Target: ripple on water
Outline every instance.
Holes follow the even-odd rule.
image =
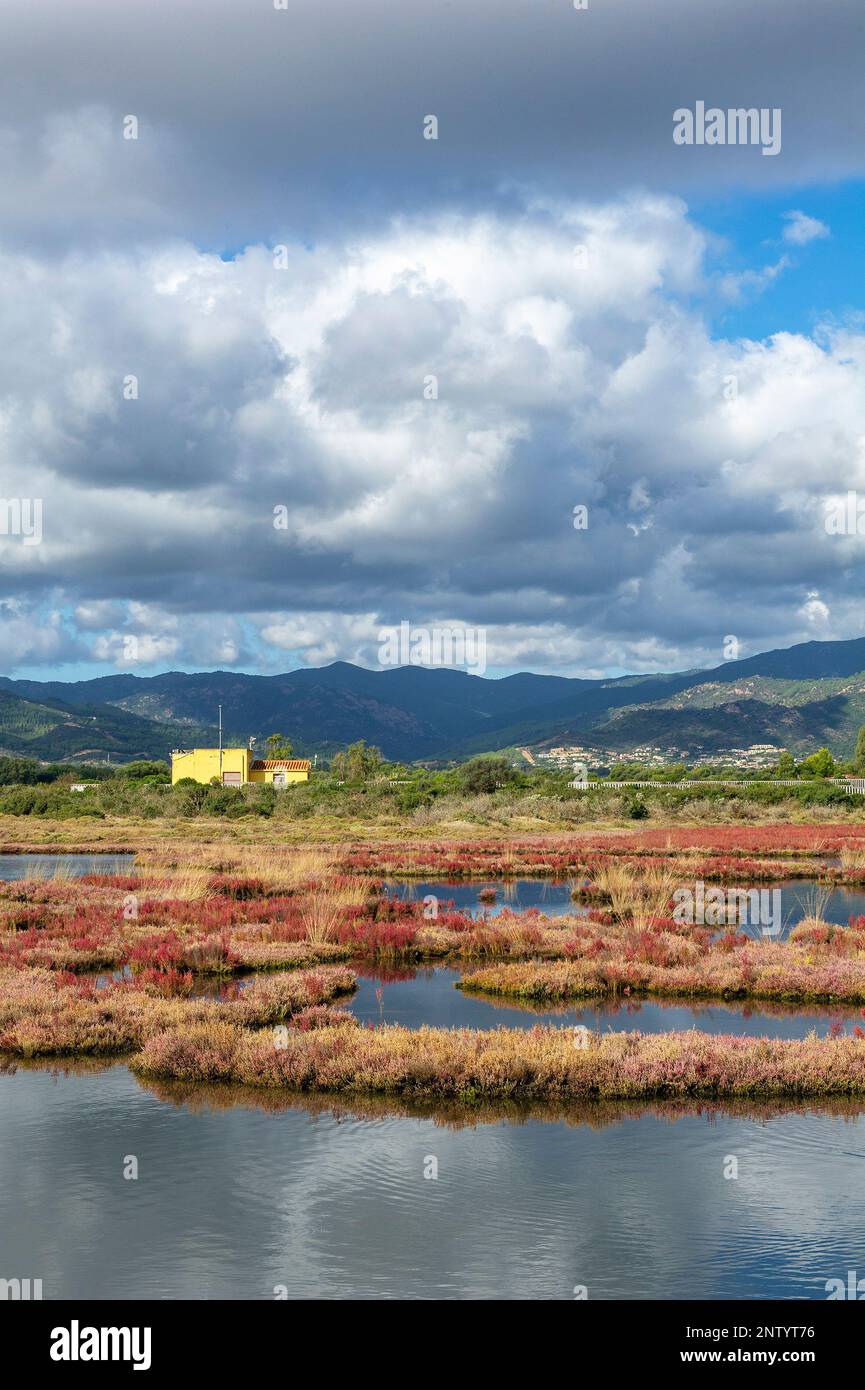
[[[455,909],[477,915],[495,916],[507,908],[518,913],[535,907],[546,916],[583,915],[588,910],[586,900],[572,900],[571,892],[578,879],[559,882],[550,879],[475,880],[450,884],[445,881],[407,881],[391,880],[386,883],[387,891],[393,896],[412,901],[422,901],[425,896],[434,895],[441,904],[452,902]],[[818,901],[824,918],[836,925],[846,925],[851,915],[865,915],[865,891],[836,888],[829,891],[815,879],[797,879],[776,883],[749,884],[747,880],[736,878],[736,887],[755,887],[780,892],[780,920],[784,935],[803,917],[812,914]],[[495,890],[495,901],[482,901],[480,895],[485,890]]]
[[[0,1223],[4,1261],[45,1280],[45,1297],[142,1298],[270,1298],[282,1284],[294,1298],[572,1298],[575,1285],[586,1284],[590,1298],[825,1297],[825,1280],[861,1265],[865,1236],[861,1151],[865,1151],[865,1121],[853,1106],[846,1122],[815,1105],[800,1113],[767,1107],[768,1120],[716,1109],[712,1115],[660,1107],[599,1107],[597,1123],[538,1117],[535,1112],[459,1125],[398,1113],[336,1115],[310,1100],[273,1113],[246,1099],[171,1101],[139,1085],[123,1066],[68,1076],[24,1069],[0,1079],[5,1124],[0,1129]],[[139,1157],[139,1181],[124,1182],[121,1168],[130,1154]],[[739,1177],[724,1179],[724,1162],[736,1155]]]
[[[423,1026],[489,1029],[498,1027],[531,1028],[540,1023],[613,1031],[672,1032],[694,1028],[708,1033],[795,1039],[804,1037],[811,1031],[823,1036],[840,1023],[847,1031],[863,1020],[858,1007],[789,1007],[732,1001],[727,1004],[683,1003],[645,999],[622,1001],[586,1001],[565,1009],[533,1008],[506,1001],[500,996],[482,996],[454,988],[463,972],[451,967],[438,966],[419,968],[413,978],[393,981],[371,974],[358,977],[358,990],[345,1006],[363,1023],[396,1023],[413,1029]]]
[[[133,872],[134,854],[0,854],[0,881],[12,881],[35,876],[50,879],[56,875],[76,877],[86,874],[119,874]]]

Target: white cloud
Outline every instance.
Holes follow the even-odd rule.
[[[289,250],[286,270],[275,269],[272,248],[256,245],[227,262],[178,241],[143,250],[67,258],[0,255],[0,280],[9,328],[0,350],[0,463],[6,494],[44,497],[43,544],[0,549],[7,589],[31,596],[60,592],[95,657],[128,666],[122,639],[135,636],[149,661],[230,665],[257,657],[249,641],[315,664],[340,657],[374,663],[377,628],[403,621],[424,624],[441,614],[491,633],[490,661],[620,667],[642,659],[689,665],[733,629],[754,648],[808,634],[815,620],[806,594],[819,588],[827,635],[843,635],[855,601],[850,539],[826,536],[821,498],[865,485],[865,336],[854,327],[812,337],[782,332],[763,342],[713,339],[693,306],[713,282],[712,245],[680,201],[646,194],[599,205],[542,205],[504,215],[405,218],[376,236]],[[589,508],[585,532],[571,525],[576,504]],[[124,399],[123,380],[134,373],[138,399]],[[588,247],[588,267],[573,257],[577,244]]]
[[[750,269],[725,275],[720,280],[720,292],[734,304],[741,303],[748,296],[757,296],[769,288],[790,266],[790,258],[783,254],[778,260],[757,270]]]
[[[147,633],[124,633],[112,631],[97,637],[92,648],[93,658],[101,662],[109,662],[122,669],[133,670],[139,666],[147,666],[176,658],[180,645],[178,639],[169,637],[157,637]]]
[[[59,609],[47,610],[26,599],[0,599],[0,649],[7,672],[28,664],[57,664],[86,656],[85,647],[66,631]]]
[[[828,238],[831,234],[830,228],[820,220],[809,216],[798,210],[791,210],[784,214],[786,224],[783,231],[784,240],[796,246],[803,246],[817,239]]]
[[[275,614],[266,616],[261,624],[261,636],[265,642],[300,659],[303,663],[313,666],[323,665],[340,659],[368,665],[375,664],[381,624],[373,613],[355,614],[321,612],[284,615]]]
[[[822,601],[816,592],[810,592],[800,611],[802,616],[808,624],[815,627],[824,628],[830,619],[830,611],[826,603]]]

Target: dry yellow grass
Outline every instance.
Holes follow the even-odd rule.
[[[674,891],[681,881],[681,869],[669,863],[649,864],[637,868],[624,862],[611,860],[597,870],[594,877],[595,886],[609,898],[613,915],[619,924],[630,923],[640,929],[655,919],[669,915],[669,905]]]
[[[144,880],[157,880],[163,885],[161,893],[156,895],[171,899],[192,902],[202,901],[210,895],[210,872],[203,866],[190,865],[177,870],[169,870],[153,866],[143,865],[137,871],[137,876]]]
[[[333,868],[333,856],[325,848],[314,846],[294,849],[286,853],[258,847],[240,847],[232,853],[241,872],[248,877],[259,879],[270,886],[288,890],[292,890],[306,883],[324,878]]]
[[[333,941],[337,928],[343,920],[347,908],[364,903],[371,889],[373,880],[361,877],[352,879],[323,877],[308,891],[303,894],[299,901],[299,909],[307,941],[317,945]]]
[[[66,882],[71,880],[73,876],[68,864],[57,863],[51,871],[44,865],[31,863],[27,867],[22,879],[26,883],[53,881],[58,882]]]
[[[803,904],[804,915],[796,925],[805,928],[822,927],[826,926],[826,911],[832,895],[832,887],[825,885],[818,884],[806,894]]]

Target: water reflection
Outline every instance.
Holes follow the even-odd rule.
[[[28,878],[78,877],[85,874],[121,874],[133,872],[134,854],[29,854],[0,854],[0,881],[13,881]]]
[[[610,1104],[561,1107],[411,1107],[395,1100],[329,1100],[223,1088],[143,1087],[120,1064],[107,1070],[61,1073],[22,1067],[0,1078],[0,1264],[11,1272],[43,1278],[45,1299],[271,1299],[282,1284],[291,1297],[341,1299],[571,1299],[575,1284],[587,1284],[590,1299],[825,1298],[825,1281],[859,1267],[865,1234],[865,1120],[858,1104],[688,1106]],[[124,1155],[139,1156],[139,1181],[123,1181]],[[722,1177],[730,1154],[739,1160],[736,1181]],[[424,1179],[431,1156],[437,1160],[437,1179]]]
[[[388,881],[385,886],[388,894],[406,901],[421,901],[426,897],[435,897],[440,912],[449,908],[475,916],[495,916],[506,909],[520,912],[535,909],[549,917],[585,915],[589,908],[589,899],[572,893],[585,885],[586,880],[514,879],[451,883],[446,881]],[[817,912],[829,923],[846,926],[851,916],[865,915],[865,889],[834,888],[815,879],[794,879],[779,883],[744,884],[768,894],[779,892],[778,919],[781,929],[775,937],[783,939],[797,922]],[[748,929],[748,916],[743,904],[738,916],[733,918]],[[759,920],[754,922],[752,934],[761,936]],[[688,880],[683,869],[683,887],[693,887],[693,880]]]
[[[791,1005],[761,1001],[678,1001],[647,999],[594,999],[554,1007],[465,992],[454,986],[472,971],[446,966],[423,967],[403,972],[400,979],[387,978],[371,965],[354,962],[353,967],[358,974],[358,990],[345,1005],[362,1023],[397,1023],[414,1029],[424,1025],[447,1028],[460,1027],[487,1030],[498,1027],[530,1028],[542,1023],[588,1027],[592,1030],[658,1033],[696,1029],[709,1033],[801,1040],[812,1032],[820,1036],[849,1032],[863,1021],[859,1006],[825,1006]]]

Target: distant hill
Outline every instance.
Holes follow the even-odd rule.
[[[19,697],[0,687],[0,753],[22,755],[44,761],[72,762],[105,761],[109,756],[120,763],[140,758],[168,758],[171,749],[182,741],[181,730],[174,723],[158,723],[107,705],[86,705],[68,704],[49,697],[41,701]]]
[[[561,698],[564,692],[591,682],[525,674],[498,681],[484,680],[459,671],[410,667],[375,673],[343,662],[328,667],[268,677],[220,671],[202,674],[171,672],[148,679],[124,675],[70,683],[0,679],[0,689],[32,701],[51,701],[126,712],[148,722],[173,726],[175,745],[194,742],[192,729],[210,726],[207,741],[215,741],[218,705],[222,703],[225,739],[244,742],[251,733],[261,740],[275,730],[291,737],[301,753],[327,753],[362,738],[381,747],[388,757],[407,759],[442,756],[450,745],[515,717],[525,709]]]
[[[381,747],[387,757],[407,760],[456,758],[504,747],[575,742],[612,752],[643,744],[675,749],[683,756],[696,756],[757,742],[775,743],[799,754],[825,742],[840,756],[851,754],[859,725],[865,721],[865,638],[836,642],[811,642],[723,664],[710,670],[592,680],[522,673],[494,681],[457,670],[414,667],[372,671],[343,662],[269,677],[221,671],[199,674],[170,672],[150,678],[124,674],[77,682],[14,680],[0,676],[0,747],[44,758],[69,758],[85,754],[164,757],[173,746],[215,742],[218,704],[222,704],[226,741],[236,742],[278,731],[292,738],[299,754],[328,753],[360,738]]]

